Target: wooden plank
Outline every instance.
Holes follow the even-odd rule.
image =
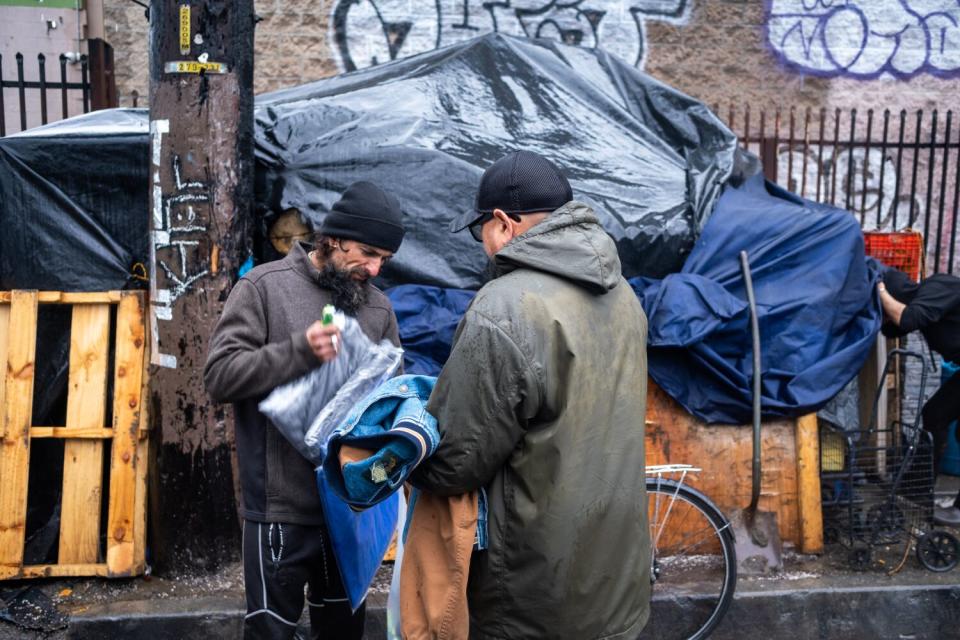
[[[0,580],[27,578],[62,577],[79,577],[90,576],[109,577],[106,563],[98,564],[76,564],[28,565],[21,568],[0,567]]]
[[[30,436],[32,439],[43,438],[51,438],[75,440],[100,440],[113,438],[114,432],[112,428],[92,428],[76,429],[64,427],[41,427],[33,426],[30,431]]]
[[[72,315],[66,426],[63,431],[69,436],[70,431],[105,428],[106,414],[107,371],[109,354],[110,304],[81,304],[73,306]],[[81,564],[96,563],[98,559],[102,488],[103,444],[101,440],[70,440],[64,444],[64,465],[58,564]]]
[[[137,448],[138,432],[140,425],[145,346],[144,303],[142,292],[123,292],[117,314],[113,410],[114,438],[112,447],[107,534],[107,563],[110,576],[131,575],[135,564],[135,524]]]
[[[707,425],[693,417],[650,380],[648,384],[648,395],[646,437],[646,464],[686,463],[699,467],[703,470],[688,479],[689,484],[702,491],[715,502],[723,513],[728,514],[734,509],[746,507],[750,503],[752,470],[752,429],[747,425]],[[797,501],[797,470],[794,420],[778,420],[763,423],[761,443],[762,467],[760,510],[776,512],[782,540],[799,546],[800,538]]]
[[[141,417],[138,432],[138,438],[136,464],[136,479],[134,509],[135,518],[134,523],[134,563],[132,569],[132,574],[140,574],[144,572],[146,565],[147,507],[148,474],[151,442],[149,438],[150,418],[148,392],[149,394],[149,379],[150,343],[147,339],[143,359],[143,371],[141,383]]]
[[[42,291],[38,293],[38,302],[44,304],[105,304],[110,303],[115,304],[119,302],[123,292],[119,291],[93,292],[70,292]],[[0,303],[7,303],[11,301],[11,291],[0,291]]]
[[[820,457],[817,417],[815,413],[800,417],[796,422],[797,473],[798,514],[800,529],[800,550],[804,553],[821,553],[823,549],[823,531],[819,461]]]
[[[4,365],[7,361],[8,349],[8,341],[10,310],[10,303],[5,304],[0,304],[0,365]],[[5,394],[5,368],[0,371],[0,439],[5,435],[5,406],[4,402]],[[2,477],[3,468],[2,465],[2,458],[0,458],[0,477]]]
[[[5,428],[0,457],[0,467],[3,471],[3,480],[0,484],[0,567],[19,569],[23,558],[29,470],[29,431],[31,426],[35,360],[37,314],[37,293],[33,291],[13,291],[11,296],[5,382]]]

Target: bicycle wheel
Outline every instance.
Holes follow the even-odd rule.
[[[652,598],[650,619],[640,638],[664,640],[698,640],[708,637],[727,611],[733,598],[737,577],[737,569],[733,537],[726,519],[708,498],[694,489],[670,480],[652,477],[646,483],[649,508],[652,557]]]

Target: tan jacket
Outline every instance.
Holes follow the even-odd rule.
[[[466,589],[478,518],[478,491],[447,498],[420,492],[417,498],[404,547],[400,580],[400,616],[403,639],[408,640],[467,640],[469,633],[469,618]]]

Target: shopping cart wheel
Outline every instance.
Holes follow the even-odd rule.
[[[871,551],[870,547],[864,546],[856,546],[849,551],[848,560],[850,565],[854,570],[861,571],[867,570],[871,564]]]
[[[948,572],[957,566],[960,555],[960,541],[953,535],[944,531],[934,531],[928,533],[918,540],[917,547],[917,558],[926,569],[936,572]]]

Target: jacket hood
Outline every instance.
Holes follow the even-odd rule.
[[[510,242],[493,257],[498,276],[506,274],[518,268],[528,268],[555,275],[599,293],[604,293],[616,287],[621,277],[621,265],[614,241],[604,230],[590,207],[578,201],[571,201],[555,211],[547,218]]]

